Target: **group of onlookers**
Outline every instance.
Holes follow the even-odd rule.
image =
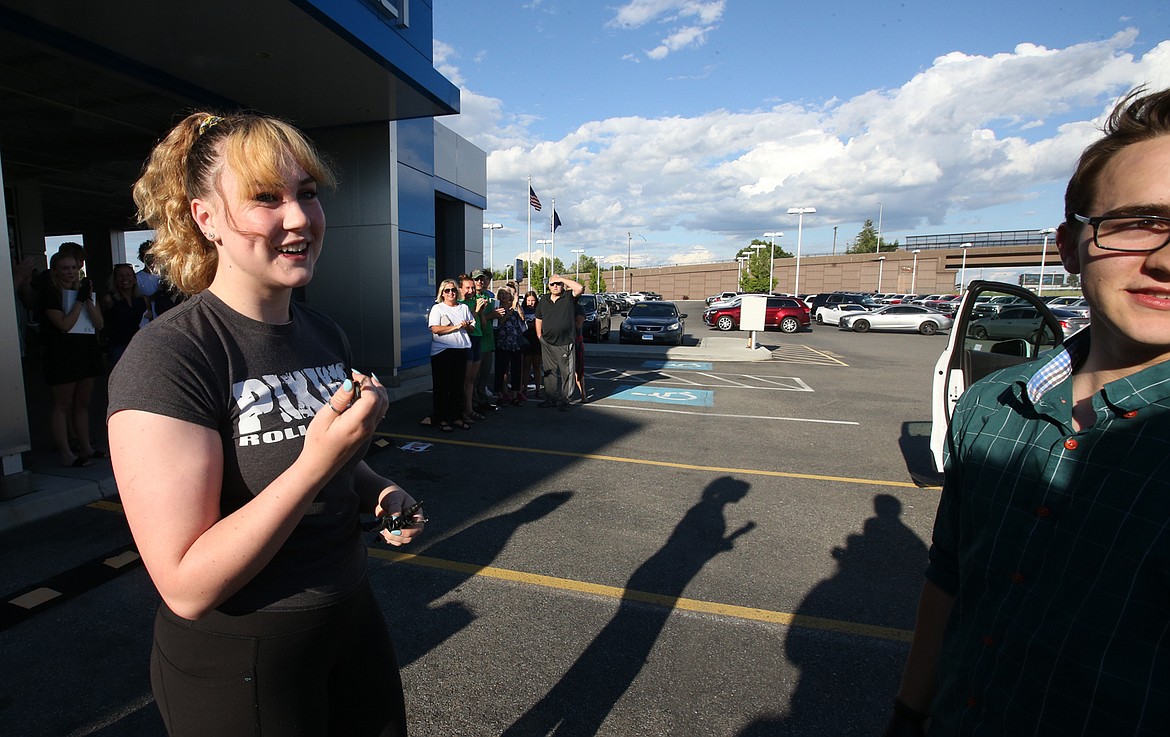
[[[43,378],[50,391],[50,430],[63,466],[83,467],[106,455],[95,447],[90,436],[89,406],[97,379],[116,363],[139,328],[175,304],[176,298],[168,288],[160,288],[160,278],[149,270],[151,241],[141,245],[138,256],[148,267],[137,273],[130,264],[115,264],[103,294],[96,294],[92,280],[83,274],[87,255],[83,246],[74,242],[62,243],[50,259],[48,271],[37,273],[31,256],[12,266],[19,307],[27,316],[20,329],[23,353],[26,325],[34,328]]]
[[[577,369],[580,346],[579,334],[584,315],[575,300],[584,290],[577,281],[556,275],[549,276],[549,292],[542,296],[531,290],[522,295],[517,284],[511,280],[494,292],[488,288],[488,274],[482,270],[442,281],[427,320],[432,334],[431,359],[433,387],[432,414],[422,422],[449,433],[456,427],[467,429],[504,405],[520,406],[529,400],[528,387],[534,386],[534,398],[542,400],[540,406],[567,410],[576,388],[584,401]]]

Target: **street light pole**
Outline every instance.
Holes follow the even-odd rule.
[[[883,212],[883,204],[879,202],[879,218],[877,230],[877,238],[875,252],[880,253],[881,243],[882,220]]]
[[[916,249],[912,251],[914,257],[912,269],[912,284],[911,293],[916,295],[916,275],[918,255],[920,253],[920,249]]]
[[[973,243],[969,242],[959,245],[963,252],[962,257],[962,263],[959,290],[960,295],[965,294],[965,274],[967,255],[967,249],[973,246]]]
[[[803,218],[804,214],[811,214],[816,213],[816,207],[797,207],[787,209],[787,214],[796,214],[799,216],[798,223],[798,239],[796,255],[796,265],[794,291],[795,295],[799,295],[799,276],[801,252]]]
[[[1042,296],[1044,283],[1044,274],[1046,258],[1046,250],[1049,236],[1055,234],[1056,228],[1046,228],[1039,231],[1044,237],[1042,250],[1042,254],[1040,268],[1040,277],[1037,292],[1038,296]]]
[[[762,236],[772,238],[771,243],[769,267],[769,295],[773,290],[774,259],[775,243],[775,239],[783,237],[784,232],[766,232]],[[798,284],[799,278],[799,258],[797,261],[796,281]],[[794,285],[794,292],[796,290]]]
[[[489,270],[490,274],[489,279],[489,289],[494,281],[494,230],[505,227],[499,223],[484,223],[482,227],[489,232]]]
[[[550,269],[555,268],[555,263],[550,262],[547,268],[543,267],[546,258],[542,255],[542,286],[546,292]],[[539,239],[535,241],[538,246],[549,245],[553,242],[549,239]],[[529,281],[531,287],[531,278]]]
[[[879,264],[879,271],[876,290],[874,291],[877,293],[882,293],[882,286],[881,288],[883,270],[884,264],[885,256],[879,256],[877,260],[878,260]]]
[[[742,290],[743,268],[745,262],[749,260],[749,257],[745,256],[737,256],[736,260],[738,264],[736,291]]]
[[[579,270],[580,254],[584,253],[584,249],[571,249],[572,253],[576,254],[575,264],[575,280],[579,282]]]

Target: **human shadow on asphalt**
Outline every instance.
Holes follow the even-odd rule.
[[[479,521],[461,532],[427,547],[426,557],[444,560],[480,560],[478,567],[446,575],[429,577],[425,588],[410,596],[396,596],[392,585],[387,586],[386,577],[371,574],[371,582],[380,598],[394,601],[392,618],[411,623],[409,638],[396,638],[396,652],[400,666],[409,664],[440,645],[474,620],[475,615],[460,603],[450,602],[437,607],[431,605],[476,576],[479,570],[491,564],[521,526],[534,522],[550,514],[573,497],[572,491],[544,493],[516,510]]]
[[[897,688],[908,643],[867,634],[843,635],[818,625],[817,619],[878,625],[904,631],[912,630],[927,557],[925,544],[900,519],[902,504],[890,494],[877,494],[873,501],[875,515],[865,520],[861,534],[849,535],[844,546],[831,549],[838,566],[836,574],[815,586],[799,605],[785,641],[785,652],[789,662],[801,669],[799,680],[785,713],[760,719],[743,730],[738,737],[761,737],[777,735],[872,735],[880,733]]]
[[[732,550],[736,539],[754,529],[755,523],[750,521],[727,535],[723,507],[740,501],[750,488],[747,483],[727,477],[715,480],[705,488],[699,501],[689,509],[663,546],[629,577],[618,611],[552,689],[502,734],[511,737],[526,737],[530,735],[590,736],[597,734],[603,722],[641,671],[673,609],[673,603],[708,562],[720,553]]]

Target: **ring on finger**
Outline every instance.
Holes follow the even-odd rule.
[[[343,410],[339,410],[333,405],[331,401],[326,403],[332,411],[333,410],[338,415],[342,414]]]

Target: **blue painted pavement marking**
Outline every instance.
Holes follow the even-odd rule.
[[[713,366],[712,362],[698,362],[682,361],[660,360],[650,360],[641,364],[641,368],[662,370],[664,369],[706,371],[711,371]]]
[[[623,390],[614,394],[610,398],[623,400],[653,402],[677,405],[704,406],[713,406],[713,391],[706,390],[640,386]]]

